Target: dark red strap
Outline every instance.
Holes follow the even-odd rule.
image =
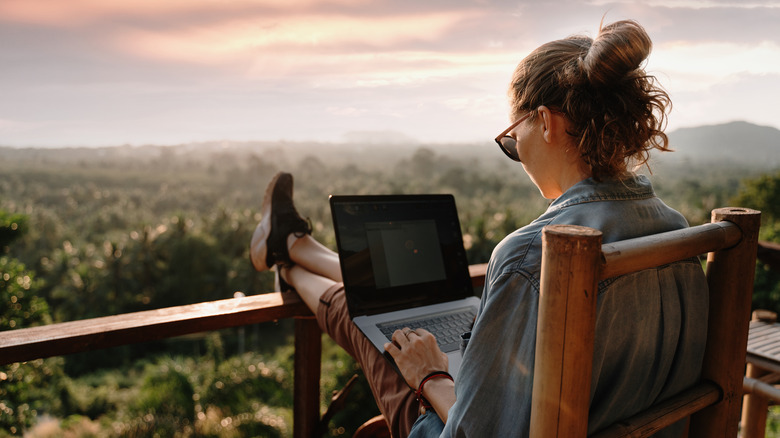
[[[453,377],[445,371],[434,371],[423,378],[415,392],[416,397],[418,401],[423,408],[428,408],[432,407],[430,403],[424,398],[422,394],[424,385],[430,380],[439,377],[443,377],[448,379],[454,381]]]

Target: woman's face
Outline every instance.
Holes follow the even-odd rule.
[[[587,177],[581,170],[578,158],[571,156],[569,138],[565,131],[565,121],[562,114],[553,112],[543,107],[534,116],[530,117],[515,126],[506,134],[515,140],[514,150],[525,171],[544,197],[548,199],[555,199],[572,185]]]
[[[529,176],[533,183],[537,186],[544,197],[550,199],[559,196],[552,193],[549,181],[549,177],[550,159],[547,153],[548,148],[544,143],[539,141],[539,117],[535,118],[529,118],[515,126],[508,134],[511,137],[516,141],[513,155],[517,156],[525,171]]]

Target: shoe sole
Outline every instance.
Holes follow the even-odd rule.
[[[257,236],[253,235],[251,245],[254,246],[255,242],[263,242],[263,252],[254,257],[252,249],[250,246],[250,260],[257,271],[266,271],[272,267],[266,265],[268,247],[265,243],[271,232],[271,220],[272,198],[274,189],[279,179],[284,173],[278,172],[269,183],[265,192],[261,209],[262,217],[258,229],[265,221],[268,224],[263,235]]]

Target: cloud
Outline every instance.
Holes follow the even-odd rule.
[[[651,69],[663,72],[664,76],[668,76],[669,86],[682,91],[703,91],[718,83],[736,75],[749,73],[753,75],[780,74],[780,45],[776,42],[764,42],[751,45],[726,42],[713,43],[693,44],[674,43],[666,44],[658,48],[652,56]]]
[[[151,22],[163,20],[168,22],[175,21],[176,17],[197,18],[209,17],[213,19],[225,15],[242,16],[248,11],[279,10],[299,10],[317,7],[327,7],[333,5],[360,5],[362,0],[232,0],[228,2],[220,0],[119,0],[112,1],[95,0],[4,0],[0,5],[0,21],[33,23],[43,25],[67,27],[109,21],[129,21],[147,20]]]
[[[702,9],[725,8],[750,8],[767,7],[771,8],[780,7],[775,0],[762,0],[746,1],[724,0],[648,0],[644,2],[647,6],[658,7],[682,8],[698,10]],[[616,3],[623,4],[632,4],[633,0],[618,0],[616,1],[595,1],[594,4],[600,4],[607,5]]]
[[[388,50],[396,46],[440,38],[468,14],[475,14],[464,11],[447,11],[420,15],[397,15],[367,19],[360,17],[341,15],[311,15],[307,14],[261,16],[218,22],[178,29],[152,30],[133,28],[122,29],[114,38],[120,48],[138,55],[162,59],[201,63],[213,63],[237,57],[251,57],[255,54],[302,56],[319,52],[327,54],[356,50],[364,52]]]
[[[636,18],[647,28],[656,46],[647,66],[671,92],[675,105],[672,122],[679,125],[697,124],[717,114],[720,120],[742,118],[780,126],[780,111],[762,103],[760,112],[743,108],[756,96],[773,96],[780,65],[780,42],[776,29],[780,16],[780,1],[752,1],[748,6],[732,1],[624,1],[588,2],[564,0],[554,2],[463,0],[185,0],[1,0],[0,9],[0,83],[0,133],[4,142],[28,145],[35,142],[109,144],[224,139],[341,139],[344,132],[364,130],[395,130],[421,140],[486,138],[506,127],[506,88],[512,69],[519,59],[544,42],[577,33],[595,35],[600,21]]]
[[[0,135],[12,133],[26,130],[31,128],[28,123],[16,120],[6,119],[0,119]]]
[[[780,74],[776,73],[755,75],[746,73],[726,77],[719,81],[713,81],[705,90],[683,90],[671,96],[674,102],[674,108],[670,117],[670,128],[713,124],[741,120],[747,120],[757,124],[779,127],[777,107],[776,102],[780,101],[780,89],[777,85],[780,81]]]
[[[338,117],[358,117],[367,113],[365,108],[352,107],[336,106],[329,106],[324,110],[328,113]]]
[[[672,42],[687,42],[691,44],[725,42],[740,44],[751,44],[779,40],[776,26],[780,18],[780,2],[774,0],[771,6],[750,7],[738,5],[714,6],[707,8],[665,7],[654,8],[654,17],[652,21],[651,35],[656,43]]]

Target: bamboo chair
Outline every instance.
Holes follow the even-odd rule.
[[[532,438],[567,437],[585,437],[587,433],[596,309],[597,285],[600,280],[669,263],[709,252],[706,272],[710,293],[708,334],[701,382],[692,388],[635,416],[595,433],[593,437],[645,437],[689,416],[689,437],[737,437],[740,412],[748,330],[760,215],[759,211],[736,208],[713,209],[711,223],[666,233],[602,245],[600,232],[591,228],[559,225],[548,226],[543,231],[543,259],[530,434]]]

